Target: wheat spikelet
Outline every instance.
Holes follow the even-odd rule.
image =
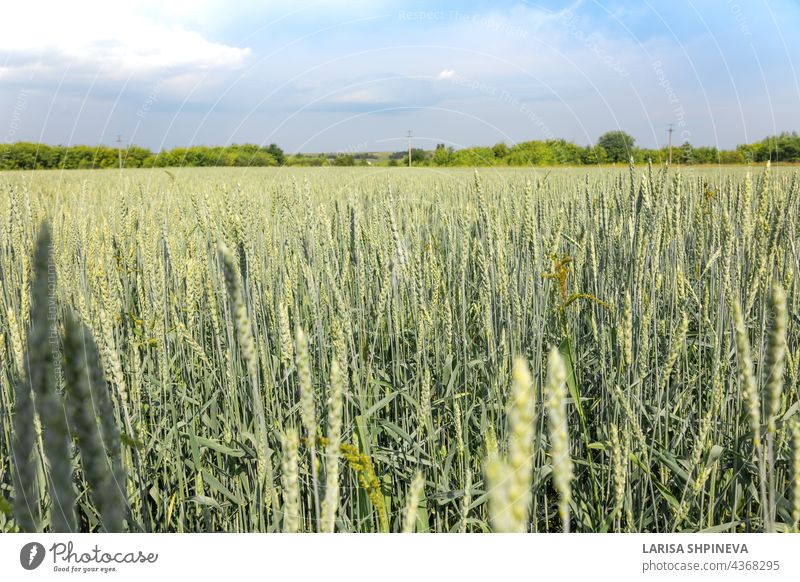
[[[127,504],[127,476],[123,465],[120,432],[109,389],[104,372],[100,364],[100,354],[90,332],[85,329],[84,334],[86,341],[83,345],[85,351],[88,370],[91,399],[99,420],[100,433],[105,451],[111,466],[113,483],[112,490],[102,492],[115,500],[108,502],[109,512],[119,507],[119,511],[124,512]],[[109,514],[105,519],[109,528],[123,518]]]
[[[466,471],[466,476],[465,480],[464,493],[462,500],[461,511],[461,520],[459,529],[460,533],[467,533],[467,522],[472,501],[472,489],[473,485],[472,480],[472,470],[468,467]]]
[[[30,318],[30,293],[31,289],[30,282],[30,267],[28,253],[23,254],[22,271],[21,296],[21,321],[23,327],[29,324]]]
[[[495,454],[486,458],[485,472],[488,486],[489,502],[488,512],[494,532],[513,532],[517,530],[510,511],[511,501],[509,495],[509,484],[511,477],[510,467],[507,462]]]
[[[291,362],[294,356],[293,349],[293,342],[291,336],[288,309],[285,302],[281,301],[278,308],[278,322],[280,338],[280,356],[281,362],[284,366],[288,366]]]
[[[296,429],[288,429],[282,440],[282,481],[284,497],[283,502],[283,531],[290,533],[297,533],[301,522],[300,497],[298,467],[298,437]]]
[[[296,362],[300,391],[300,410],[302,423],[305,430],[307,439],[311,442],[315,441],[317,434],[316,409],[315,397],[311,374],[311,366],[307,339],[302,329],[299,326],[296,331]]]
[[[498,443],[494,427],[490,425],[487,430],[485,440],[486,458],[489,460],[497,456],[499,453]]]
[[[306,433],[306,437],[309,443],[311,461],[312,483],[312,490],[314,502],[315,516],[319,524],[320,517],[319,504],[319,495],[317,483],[317,467],[316,450],[317,428],[316,403],[311,371],[311,365],[307,339],[302,329],[298,326],[296,332],[296,363],[300,392],[300,407],[301,421]]]
[[[11,342],[15,371],[18,376],[21,376],[25,370],[24,346],[25,340],[22,333],[14,311],[9,307],[7,310],[7,316],[9,327],[9,334]]]
[[[454,399],[452,404],[453,408],[453,428],[455,435],[457,448],[459,456],[463,456],[465,448],[464,443],[463,433],[462,414],[461,407],[457,399]]]
[[[486,471],[490,496],[490,515],[494,531],[523,533],[527,531],[530,516],[531,488],[533,469],[533,423],[535,412],[535,397],[532,380],[527,364],[523,358],[517,357],[514,361],[508,417],[509,429],[508,460],[503,460],[498,456],[496,440],[492,430],[487,436],[487,460]]]
[[[55,278],[52,254],[52,241],[49,224],[43,223],[40,227],[34,255],[31,312],[31,326],[28,336],[28,376],[36,398],[36,408],[41,420],[44,448],[49,468],[51,507],[51,527],[54,532],[74,532],[76,528],[74,508],[75,502],[70,441],[63,403],[57,392],[57,381],[55,365],[59,348],[56,327]]]
[[[322,531],[330,533],[334,532],[335,519],[339,501],[339,463],[343,408],[343,398],[345,390],[346,371],[343,371],[338,360],[334,357],[331,363],[331,374],[330,393],[328,403],[328,443],[325,450],[326,464],[326,488],[322,508],[323,524]]]
[[[509,464],[511,472],[511,480],[509,493],[510,501],[513,505],[510,509],[517,531],[526,531],[530,512],[531,497],[530,493],[533,471],[533,445],[535,406],[535,396],[532,379],[525,359],[517,357],[514,361],[512,373],[511,407],[509,413]]]
[[[548,358],[548,368],[546,392],[547,398],[548,421],[551,446],[551,455],[553,466],[553,477],[554,485],[559,495],[559,512],[562,522],[563,532],[568,533],[570,529],[569,507],[571,499],[571,482],[573,478],[573,465],[569,449],[569,439],[566,412],[566,372],[564,363],[557,348],[552,348]]]
[[[417,471],[409,489],[404,513],[402,533],[413,533],[417,519],[417,515],[420,498],[424,489],[425,481],[422,471]]]
[[[770,299],[770,306],[772,318],[772,324],[769,336],[766,362],[767,430],[768,434],[775,434],[775,420],[780,410],[781,398],[781,393],[783,386],[783,377],[786,352],[786,335],[788,323],[788,317],[785,292],[778,282],[772,284]]]
[[[96,419],[98,403],[94,402],[90,385],[91,375],[87,362],[90,356],[97,356],[93,341],[86,330],[71,316],[66,317],[63,342],[64,377],[67,411],[71,426],[80,449],[83,470],[87,480],[92,489],[92,496],[97,506],[102,529],[107,532],[121,532],[124,509],[124,505],[112,472],[111,463],[103,446]]]
[[[34,427],[35,415],[30,381],[27,374],[15,381],[15,400],[13,420],[14,439],[11,451],[15,494],[14,505],[14,515],[20,531],[30,533],[37,531],[39,518],[39,499],[36,475],[36,465],[37,461],[35,457],[36,431]]]
[[[619,433],[617,425],[612,423],[611,426],[611,437],[612,459],[614,490],[615,508],[615,512],[620,512],[623,508],[624,503],[627,478],[628,464],[628,459],[624,456],[624,452],[621,445]]]
[[[431,379],[429,370],[425,367],[420,386],[419,403],[417,423],[419,428],[420,439],[424,438],[427,429],[430,422],[431,414]]]
[[[750,421],[750,426],[755,447],[761,447],[761,425],[760,400],[753,371],[753,367],[750,349],[750,344],[741,309],[737,301],[733,306],[734,327],[737,351],[744,396]]]
[[[744,398],[747,408],[754,445],[759,467],[759,491],[764,527],[767,531],[771,531],[770,516],[770,509],[767,497],[767,484],[766,459],[762,444],[760,399],[754,375],[749,340],[742,313],[739,303],[735,302],[733,306],[734,311],[733,318],[738,358]]]
[[[632,366],[633,360],[632,331],[632,311],[630,291],[627,291],[624,298],[623,317],[622,325],[620,329],[621,344],[623,357],[623,361],[626,367]]]
[[[689,324],[687,314],[684,312],[681,319],[681,323],[675,336],[667,358],[663,366],[661,385],[662,391],[668,386],[670,377],[672,373],[675,364],[684,346]]]
[[[103,346],[103,360],[108,370],[109,379],[113,382],[119,395],[119,399],[122,404],[124,422],[126,430],[132,435],[133,431],[128,408],[128,395],[127,384],[119,352],[117,348],[111,318],[107,309],[101,307],[100,312],[100,317]]]
[[[769,519],[770,526],[774,528],[776,505],[774,454],[776,426],[776,419],[780,411],[786,350],[786,338],[788,322],[788,317],[785,292],[778,282],[773,282],[769,299],[769,305],[772,318],[772,324],[769,334],[767,356],[765,361],[766,369],[766,404],[767,434],[767,489],[770,514]]]

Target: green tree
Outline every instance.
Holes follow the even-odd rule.
[[[422,149],[416,148],[412,148],[411,153],[411,158],[412,164],[418,164],[426,161],[429,155]]]
[[[553,162],[560,165],[578,165],[582,163],[581,148],[575,144],[562,139],[549,140],[545,143],[552,153]]]
[[[689,141],[685,141],[679,148],[674,149],[673,154],[673,160],[681,164],[692,164],[697,163],[694,149]]]
[[[505,160],[510,153],[510,149],[503,141],[494,145],[492,149],[494,157],[498,160]]]
[[[777,161],[786,162],[795,162],[800,161],[800,136],[795,132],[790,133],[786,132],[772,138],[768,138],[769,146],[769,150],[771,154],[771,158]]]
[[[741,152],[737,150],[733,150],[729,151],[724,150],[719,152],[719,162],[722,164],[738,164],[745,163],[745,160]]]
[[[453,160],[454,152],[452,147],[446,147],[445,144],[441,143],[437,145],[432,157],[432,163],[437,166],[449,166],[453,164]]]
[[[599,164],[607,162],[606,153],[604,149],[598,146],[587,146],[581,149],[581,160],[584,165]]]
[[[333,160],[333,164],[331,165],[338,166],[355,166],[355,156],[348,154],[338,154]]]
[[[286,156],[284,152],[280,147],[273,143],[268,146],[261,149],[268,154],[271,155],[278,164],[279,165],[284,165],[286,162]]]
[[[635,139],[624,131],[617,130],[607,132],[598,139],[597,145],[603,148],[609,161],[614,162],[626,162],[634,153],[634,149]]]
[[[473,167],[493,165],[495,159],[492,148],[486,147],[472,147],[459,150],[454,153],[453,160],[453,165]]]
[[[556,157],[554,152],[547,142],[541,141],[529,141],[516,144],[512,147],[508,159],[508,164],[518,166],[541,165],[551,165],[556,163]]]

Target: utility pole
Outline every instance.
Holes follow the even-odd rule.
[[[669,165],[672,165],[672,136],[674,129],[673,130],[673,125],[671,122],[669,125],[668,135],[669,135],[668,139],[669,155]]]
[[[119,169],[122,170],[122,151],[121,153],[122,136],[118,133],[117,136],[116,142],[118,145],[118,147]]]
[[[411,148],[412,130],[408,130],[407,134],[408,144],[408,167],[410,168],[412,164],[412,146]]]

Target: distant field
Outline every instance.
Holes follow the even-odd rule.
[[[800,517],[800,435],[798,385],[800,354],[800,184],[793,168],[699,167],[667,170],[623,167],[446,169],[442,168],[213,168],[0,173],[0,530],[89,531],[535,531],[796,531]]]

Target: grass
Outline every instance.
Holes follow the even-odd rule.
[[[798,416],[800,183],[790,169],[724,169],[601,168],[551,171],[367,170],[203,170],[0,174],[0,531],[436,531],[786,531],[797,528],[800,500]]]

